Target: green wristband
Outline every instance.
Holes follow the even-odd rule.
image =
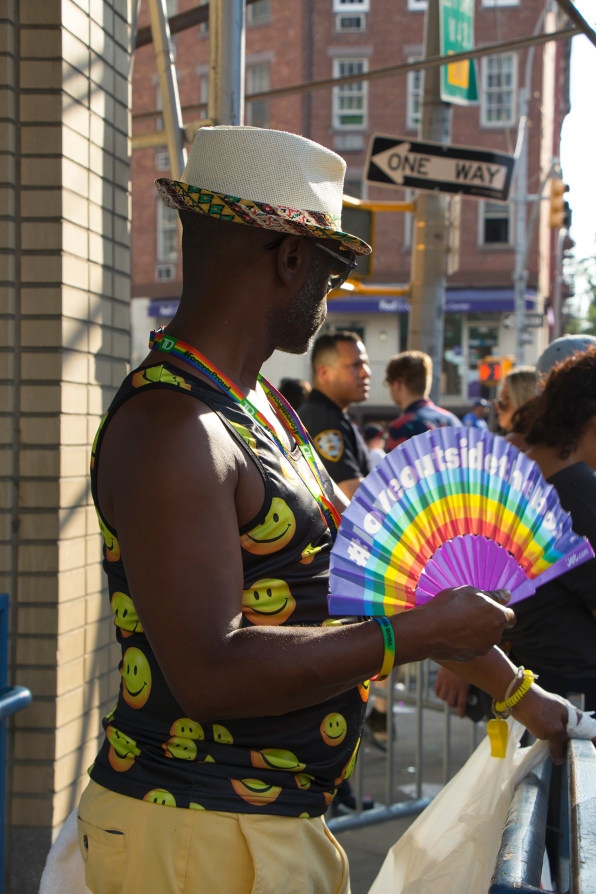
[[[379,617],[376,616],[371,619],[378,623],[382,632],[384,644],[384,655],[382,665],[377,675],[370,677],[371,681],[381,681],[387,678],[391,672],[393,668],[395,660],[396,648],[395,637],[392,625],[388,618],[383,616]]]

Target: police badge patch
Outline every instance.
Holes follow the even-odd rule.
[[[334,462],[339,461],[343,455],[344,451],[344,441],[341,431],[337,430],[326,430],[315,436],[314,441],[317,451],[323,459]]]

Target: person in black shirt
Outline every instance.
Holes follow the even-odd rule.
[[[361,434],[348,415],[347,410],[350,404],[364,401],[369,394],[370,369],[368,357],[364,345],[356,333],[341,330],[319,336],[314,343],[311,357],[313,388],[309,397],[299,409],[299,414],[313,441],[318,454],[332,479],[347,498],[351,498],[362,480],[371,470],[367,447]]]

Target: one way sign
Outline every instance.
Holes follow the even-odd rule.
[[[445,146],[439,143],[410,141],[406,138],[374,135],[369,145],[365,179],[370,183],[395,187],[465,194],[476,197],[507,201],[514,165],[514,156],[477,149]]]

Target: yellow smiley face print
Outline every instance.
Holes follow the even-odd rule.
[[[274,497],[271,501],[271,506],[264,521],[240,537],[241,547],[248,552],[260,555],[267,555],[278,551],[288,544],[294,535],[296,528],[295,516],[285,501],[278,497]]]
[[[149,663],[143,652],[136,648],[128,648],[124,654],[120,671],[122,679],[122,695],[127,704],[134,709],[140,709],[146,704],[151,690],[152,678]]]
[[[345,718],[340,713],[331,713],[325,716],[320,726],[320,732],[324,742],[328,745],[333,746],[338,746],[343,742],[347,733],[347,724]]]
[[[294,611],[296,603],[286,582],[278,579],[262,579],[257,581],[249,588],[242,593],[242,611],[246,618],[255,625],[274,625],[284,623]]]

